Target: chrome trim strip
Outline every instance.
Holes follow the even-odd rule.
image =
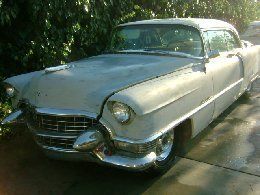
[[[118,137],[114,137],[115,142],[116,141],[125,142],[133,144],[145,144],[148,142],[150,142],[158,138],[165,133],[171,130],[182,122],[196,113],[211,103],[212,103],[218,98],[226,92],[228,91],[240,83],[244,80],[242,77],[241,79],[232,84],[217,94],[213,96],[212,96],[205,102],[199,106],[171,123],[164,128],[159,131],[159,132],[148,138],[143,140],[131,140],[127,138]]]
[[[250,82],[254,82],[258,77],[260,75],[257,74],[254,76],[253,77],[250,81]]]
[[[228,91],[240,83],[244,80],[242,77],[241,79],[232,84],[228,87],[223,90],[217,94],[213,96],[212,95],[213,102],[215,100],[226,92]]]
[[[69,109],[61,109],[45,108],[37,108],[35,109],[37,113],[42,114],[54,115],[61,116],[85,116],[92,119],[96,119],[98,115],[96,113],[92,113],[85,111]]]
[[[68,135],[64,132],[55,131],[51,131],[47,132],[43,130],[39,129],[38,129],[34,127],[28,123],[26,123],[28,128],[29,129],[31,130],[33,134],[45,136],[54,137],[58,137],[62,138],[62,137],[66,138],[71,137],[71,138],[73,137],[75,133],[71,132],[74,134],[72,135]],[[77,137],[83,132],[79,132],[74,136]]]
[[[51,147],[42,145],[41,144],[37,142],[38,145],[44,149],[49,150],[50,150],[58,152],[75,153],[80,153],[78,151],[69,149],[64,149],[55,147]]]
[[[80,136],[76,136],[62,135],[53,135],[49,134],[35,133],[35,135],[45,137],[57,138],[66,139],[74,139]]]

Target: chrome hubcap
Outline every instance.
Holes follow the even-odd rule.
[[[167,133],[160,138],[158,139],[156,153],[157,151],[157,161],[162,161],[166,159],[169,155],[173,147],[173,143],[174,137],[172,132],[168,132],[170,133]]]

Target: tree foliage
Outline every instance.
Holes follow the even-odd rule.
[[[260,1],[258,1],[257,6],[257,7],[256,10],[257,8],[256,18],[259,22],[260,18]]]
[[[155,18],[180,17],[192,17],[215,18],[225,20],[232,23],[239,29],[243,29],[250,20],[254,19],[256,11],[255,3],[250,0],[101,0],[36,0],[0,0],[0,76],[4,77],[25,72],[36,70],[48,66],[62,63],[97,54],[103,51],[110,39],[111,32],[114,26],[120,23],[144,19]]]

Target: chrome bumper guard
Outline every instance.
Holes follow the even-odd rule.
[[[156,160],[156,156],[155,152],[151,152],[143,157],[138,158],[134,158],[123,156],[116,154],[115,154],[111,156],[106,156],[102,159],[100,160],[103,162],[109,164],[113,166],[119,167],[131,170],[135,170],[137,171],[144,170],[152,166],[152,165]]]
[[[93,129],[90,129],[78,137],[73,146],[74,149],[81,152],[83,151],[88,152],[90,152],[102,162],[106,164],[110,164],[110,165],[133,170],[143,170],[149,168],[156,160],[156,156],[155,152],[151,152],[140,157],[135,157],[123,156],[123,155],[116,152],[111,151],[107,145],[106,145],[104,137],[103,138],[102,133],[97,130]]]
[[[17,123],[21,117],[22,117],[23,113],[21,110],[17,110],[15,111],[8,116],[2,121],[1,122],[2,125],[5,125]]]
[[[73,150],[64,150],[59,148],[51,147],[47,147],[43,145],[36,140],[37,144],[46,151],[46,154],[52,153],[51,157],[56,155],[52,155],[55,153],[62,159],[62,155],[67,156],[72,156],[77,157],[84,156],[83,160],[88,160],[97,162],[125,169],[136,171],[144,170],[152,166],[156,160],[157,157],[154,149],[153,151],[151,147],[156,147],[152,144],[149,149],[146,153],[140,152],[130,154],[132,155],[127,155],[122,152],[122,153],[115,148],[111,148],[105,139],[105,138],[101,131],[97,128],[91,128],[78,136],[77,136],[73,144]],[[1,123],[2,125],[15,123],[22,117],[23,113],[21,110],[17,110],[4,119]],[[37,130],[33,129],[29,124],[28,126],[35,136],[42,136],[41,134],[38,134]],[[93,159],[89,159],[87,156],[93,157]],[[52,135],[45,134],[47,135],[43,135],[51,137]],[[147,146],[144,147],[147,149]]]

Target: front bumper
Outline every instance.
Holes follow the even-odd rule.
[[[54,159],[70,161],[85,161],[97,163],[110,166],[132,171],[140,171],[145,170],[152,166],[156,159],[156,154],[153,152],[147,154],[142,157],[131,157],[116,153],[110,156],[106,155],[102,158],[101,159],[97,156],[91,152],[65,151],[60,150],[56,148],[43,147],[41,146],[45,154],[49,157]]]
[[[88,129],[82,133],[76,136],[60,135],[62,134],[45,131],[44,129],[38,129],[33,126],[29,123],[30,118],[26,117],[26,113],[22,112],[21,110],[17,110],[5,119],[1,124],[10,124],[15,122],[19,119],[23,118],[27,121],[27,125],[33,134],[38,145],[42,148],[46,155],[52,158],[63,160],[78,161],[89,161],[116,167],[135,171],[139,171],[147,169],[153,165],[157,158],[155,150],[155,146],[153,143],[148,149],[147,145],[141,146],[140,144],[136,145],[131,144],[133,148],[137,148],[137,153],[123,151],[117,148],[115,145],[120,145],[120,142],[113,141],[108,135],[110,133],[103,132],[107,130],[106,129],[97,125]],[[73,147],[69,148],[51,147],[39,141],[38,137],[44,138],[45,141],[48,140],[48,143],[55,142],[55,139],[59,138],[64,140],[69,139],[73,139]],[[127,143],[123,143],[123,145],[127,145]]]

